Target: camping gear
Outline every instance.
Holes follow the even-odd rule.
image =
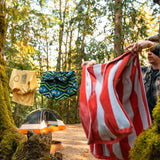
[[[108,63],[93,65],[88,67],[84,66],[82,72],[82,76],[80,94],[80,118],[90,146],[91,152],[96,158],[105,159],[124,160],[128,160],[129,151],[133,145],[134,141],[141,132],[148,128],[151,124],[151,119],[147,103],[141,72],[138,54],[133,54],[129,51],[116,58]]]
[[[19,129],[21,133],[26,134],[27,134],[28,130],[32,130],[38,134],[41,133],[48,133],[50,131],[52,132],[66,129],[66,128],[62,120],[58,114],[53,111],[46,109],[38,109],[30,113],[27,117],[24,122]]]
[[[39,91],[41,94],[48,98],[58,100],[68,97],[70,97],[77,94],[77,90],[78,88],[76,76],[74,71],[45,71],[41,80]]]
[[[29,106],[33,106],[34,102],[34,92],[38,85],[36,78],[36,71],[21,70],[13,69],[10,79],[9,85],[13,92],[13,94],[12,101],[16,102],[16,103]]]
[[[52,139],[51,144],[50,154],[53,154],[53,156],[56,151],[60,151],[62,147],[62,142],[61,141],[57,141],[53,140]]]

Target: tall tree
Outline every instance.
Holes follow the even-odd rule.
[[[114,31],[114,51],[115,57],[116,57],[122,54],[123,52],[122,45],[123,47],[122,43],[123,45],[122,28],[122,0],[115,0],[115,5],[114,14],[115,18],[114,20],[115,24]]]
[[[4,52],[4,45],[5,31],[6,30],[5,25],[5,15],[3,13],[3,7],[4,1],[2,0],[0,0],[0,58],[3,58],[4,54],[3,56]]]
[[[61,70],[62,64],[61,65],[62,57],[62,45],[63,39],[64,29],[66,14],[67,4],[68,0],[65,0],[64,5],[65,3],[64,8],[64,10],[62,10],[63,6],[62,8],[62,0],[59,0],[59,21],[60,19],[59,28],[59,48],[58,52],[57,65],[56,70],[59,70],[57,71]]]
[[[6,75],[5,68],[5,63],[3,58],[4,44],[6,27],[5,24],[4,5],[4,4],[3,0],[0,0],[0,91],[1,89],[0,96],[0,139],[0,159],[9,160],[10,160],[12,156],[20,142],[23,136],[24,135],[21,135],[15,126],[14,123],[11,110],[11,106],[9,98],[8,85],[8,79]]]

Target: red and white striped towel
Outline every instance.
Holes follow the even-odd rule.
[[[80,95],[80,118],[90,146],[92,154],[96,157],[105,159],[114,160],[127,160],[129,151],[133,144],[136,137],[151,124],[151,120],[146,99],[143,83],[139,61],[138,55],[134,55],[129,51],[116,58],[108,63],[91,66],[87,68],[84,66],[82,71],[82,75]]]

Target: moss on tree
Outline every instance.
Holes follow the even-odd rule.
[[[0,0],[0,57],[4,56],[3,55],[4,42],[5,38],[6,29],[5,20],[5,15],[3,14],[4,6],[3,8],[3,4]]]
[[[8,79],[5,70],[5,62],[3,58],[3,52],[5,36],[6,27],[5,24],[5,17],[3,13],[3,5],[1,1],[0,3],[0,159],[6,160],[10,160],[17,147],[19,144],[19,143],[23,138],[24,137],[18,130],[15,126],[14,123],[11,110],[11,106],[9,98],[8,85]]]
[[[1,56],[0,61],[0,100],[0,159],[6,160],[10,160],[12,156],[20,142],[24,137],[25,136],[21,134],[15,126],[14,123],[11,110],[11,106],[9,98],[8,85],[8,79],[6,75],[5,69],[5,65],[4,61]]]
[[[35,133],[29,137],[27,141],[21,143],[18,147],[15,153],[12,158],[12,160],[51,160],[52,158],[52,156],[50,154],[50,150],[52,137],[52,133],[48,134],[37,134]]]
[[[150,127],[139,135],[135,141],[133,146],[130,151],[129,156],[130,156],[130,160],[159,160],[160,158],[160,98],[159,96],[158,102],[156,106],[153,111],[153,118],[154,120],[152,126]]]

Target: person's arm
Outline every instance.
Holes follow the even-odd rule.
[[[137,53],[142,51],[142,49],[149,48],[150,48],[155,45],[155,43],[151,41],[145,40],[147,41],[142,41],[131,44],[124,49],[126,50],[130,48],[132,49],[130,50],[134,53]]]

